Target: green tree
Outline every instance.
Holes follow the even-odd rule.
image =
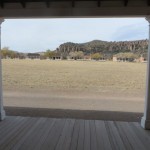
[[[18,58],[19,57],[19,53],[15,52],[16,51],[9,50],[9,47],[5,47],[1,49],[1,52],[2,58],[7,58],[8,57],[13,59],[14,58]]]
[[[79,59],[83,59],[84,57],[84,53],[82,51],[78,51],[76,54],[76,57]]]
[[[46,51],[44,56],[50,58],[54,57],[55,54],[56,53],[50,50],[48,50]]]
[[[102,58],[102,55],[99,53],[95,53],[91,55],[91,59],[98,60]]]

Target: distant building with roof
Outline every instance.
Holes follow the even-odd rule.
[[[27,58],[32,59],[40,59],[40,54],[38,53],[28,53],[27,56]]]

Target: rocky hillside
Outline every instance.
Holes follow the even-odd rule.
[[[122,52],[131,52],[136,54],[139,55],[147,53],[148,45],[148,40],[144,40],[130,41],[110,42],[98,40],[93,40],[93,41],[85,43],[80,43],[82,44],[77,43],[73,43],[69,42],[62,44],[57,49],[56,51],[62,54],[66,54],[67,56],[70,52],[79,51],[83,51],[85,55],[88,55],[99,52],[108,57],[112,57],[112,55]]]

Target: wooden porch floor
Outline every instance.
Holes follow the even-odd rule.
[[[58,119],[46,118],[24,117],[20,117],[10,116],[12,117],[7,117],[4,121],[0,122],[0,150],[150,150],[150,131],[146,131],[141,128],[139,123],[131,122],[123,122],[92,120],[68,119]]]

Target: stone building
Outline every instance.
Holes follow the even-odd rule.
[[[60,53],[55,53],[53,57],[52,56],[52,60],[61,60],[62,58]]]
[[[38,53],[28,53],[27,56],[27,58],[32,59],[40,59],[40,54]]]
[[[148,55],[144,54],[140,56],[139,61],[139,62],[143,62],[141,63],[147,62],[147,56]]]
[[[129,52],[127,53],[119,53],[113,56],[113,61],[115,61],[118,62],[116,61],[121,62],[132,62],[136,60],[138,56],[136,54]]]

